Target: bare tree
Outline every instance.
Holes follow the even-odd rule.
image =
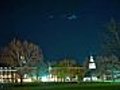
[[[108,56],[110,55],[114,55],[118,57],[120,57],[120,53],[119,55],[120,51],[120,24],[115,22],[114,18],[113,20],[112,18],[109,24],[108,22],[107,28],[105,30],[103,42],[103,49],[102,53],[103,53]]]
[[[30,42],[24,41],[23,42],[19,40],[13,39],[3,51],[3,55],[5,55],[2,59],[4,62],[5,63],[10,66],[13,67],[18,67],[17,70],[18,68],[18,72],[19,74],[21,79],[21,83],[23,82],[22,79],[23,81],[22,77],[23,79],[24,74],[28,73],[31,69],[32,71],[32,67],[34,67],[38,66],[41,61],[43,60],[43,56],[42,51],[36,44]]]
[[[109,56],[98,56],[96,57],[97,65],[99,68],[97,68],[98,73],[102,80],[105,81],[103,80],[108,78],[113,80],[114,81],[115,81],[117,77],[116,77],[118,73],[115,72],[120,70],[120,66],[119,68],[120,64],[119,60],[116,56],[112,55],[112,56],[107,57]]]

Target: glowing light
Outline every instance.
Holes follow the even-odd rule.
[[[49,79],[45,76],[44,75],[41,79],[42,82],[47,82],[48,80]]]
[[[95,63],[90,63],[89,65],[89,69],[96,69],[96,67]]]
[[[41,79],[42,82],[52,82],[57,81],[57,77],[50,74],[51,75],[42,76]]]
[[[96,69],[96,65],[94,61],[93,56],[90,56],[89,69]]]

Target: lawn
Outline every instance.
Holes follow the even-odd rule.
[[[120,90],[120,83],[28,83],[30,84],[25,84],[21,85],[17,84],[13,85],[7,85],[9,86],[4,85],[4,88],[1,88],[0,90]]]

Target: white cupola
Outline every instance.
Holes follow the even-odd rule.
[[[95,64],[93,56],[90,56],[89,65],[89,69],[96,69],[96,64]]]

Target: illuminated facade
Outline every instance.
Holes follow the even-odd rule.
[[[15,68],[7,67],[0,67],[0,82],[3,83],[8,83],[12,82],[15,83],[17,78],[17,72],[16,74],[17,70]]]
[[[82,76],[82,75],[84,72],[84,68],[82,67],[50,67],[48,68],[49,74],[42,77],[41,76],[41,81],[44,82],[78,82],[79,80],[79,76],[83,77]]]
[[[16,83],[20,82],[20,77],[17,72],[17,68],[16,67],[12,68],[14,67],[0,67],[0,83]],[[26,73],[23,77],[23,82],[32,82],[32,78],[28,77]]]

